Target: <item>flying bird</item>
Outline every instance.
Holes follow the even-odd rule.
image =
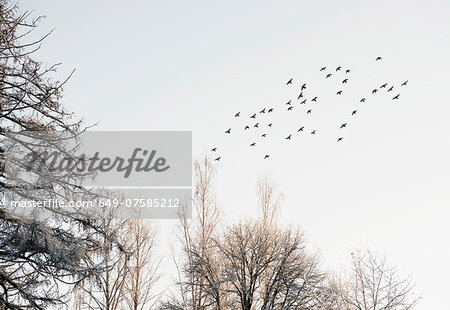
[[[351,71],[352,70],[348,69],[346,70],[346,74],[350,73]]]
[[[266,137],[267,134],[262,134],[262,137]]]
[[[253,126],[256,128],[258,128],[259,124],[260,123],[257,123]]]
[[[306,90],[306,83],[304,83],[301,88],[301,90],[302,92],[305,88]]]
[[[397,94],[396,96],[391,99],[393,100],[399,99],[400,94]]]
[[[372,94],[378,93],[376,92],[379,90],[375,89],[372,91]]]
[[[388,92],[393,91],[394,87],[395,86],[391,86],[387,91]]]
[[[326,69],[326,67],[324,67],[319,70],[321,71],[325,71]]]
[[[363,98],[359,101],[362,103],[364,103],[366,100],[366,98]]]
[[[225,133],[230,134],[231,132],[231,128],[230,128],[226,131],[225,132]]]
[[[341,82],[344,83],[346,84],[348,81],[348,79],[345,79]]]
[[[260,113],[265,113],[265,108],[259,112]]]
[[[216,152],[217,150],[216,146],[215,148],[212,148],[211,150],[212,152]]]
[[[408,80],[406,81],[405,82],[400,85],[402,86],[406,86],[408,82]]]
[[[240,112],[237,112],[235,115],[235,117],[239,117],[240,116]]]
[[[266,159],[270,157],[270,155],[266,155],[265,154],[264,159]]]
[[[251,143],[250,146],[253,147],[254,147],[256,143]]]
[[[382,59],[382,57],[378,56],[380,57],[377,57],[375,61],[383,60]]]
[[[250,127],[249,126],[245,126],[244,130],[250,129]]]
[[[311,109],[307,111],[307,114],[309,114],[313,111]]]
[[[301,92],[298,97],[297,100],[298,100],[303,97],[303,92]]]
[[[291,106],[290,107],[289,106],[287,110],[290,111],[294,108]]]
[[[330,73],[326,75],[326,79],[330,78],[332,75],[331,73]]]
[[[314,97],[311,101],[316,102],[317,101],[317,97],[318,96]]]
[[[355,110],[352,112],[352,116],[356,114],[357,112],[357,110]]]
[[[289,140],[291,139],[291,135],[290,135],[284,139]]]
[[[305,99],[299,104],[306,104],[307,99]]]
[[[380,88],[384,88],[389,84],[387,83],[386,83],[382,85],[381,84]]]
[[[253,114],[250,118],[256,118],[256,114],[257,113]]]
[[[342,93],[342,91],[338,91],[337,94],[337,95],[341,95]]]
[[[217,161],[220,161],[221,157],[218,157],[213,160]]]
[[[316,130],[314,130],[310,133],[312,134],[316,134]]]
[[[271,107],[268,111],[268,113],[270,113],[274,111],[273,107],[272,109]]]
[[[341,70],[341,68],[343,67],[339,66],[336,68],[336,72]]]
[[[347,125],[347,123],[345,123],[341,125],[340,128],[341,129],[346,127]]]
[[[291,105],[291,100],[287,102],[286,105]]]
[[[269,126],[267,127],[272,127],[272,123],[271,123],[267,125]]]
[[[343,137],[339,137],[341,138],[338,138],[337,142],[339,142],[343,140]]]
[[[292,78],[285,84],[287,85],[292,84],[293,79]]]
[[[297,132],[303,131],[304,127],[305,126],[303,126],[299,128]]]

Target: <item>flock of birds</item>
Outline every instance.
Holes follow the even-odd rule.
[[[263,126],[258,120],[258,115],[273,113],[276,109],[272,107],[268,108],[264,108],[255,112],[249,116],[249,121],[253,121],[255,124],[249,124],[240,129],[241,130],[246,131],[251,129],[251,127],[258,128],[265,126],[272,128],[273,123],[269,123]],[[318,96],[308,99],[304,96],[307,88],[307,83],[302,83],[299,94],[297,97],[298,104],[305,105],[310,99],[310,102],[317,102]],[[374,95],[383,90],[389,93],[394,91],[395,86],[388,83],[385,83],[374,89],[370,92]],[[344,72],[344,69],[340,66],[336,67],[333,73],[326,72],[327,66],[320,68],[320,72],[325,72],[325,79],[332,78],[333,75],[340,71]],[[305,126],[301,126],[296,133],[290,133],[283,139],[287,140],[291,140],[294,134],[304,132],[305,130]],[[349,82],[349,78],[351,71],[350,69],[345,69],[345,77],[341,82],[341,84],[346,84]],[[287,111],[292,111],[295,103],[290,100],[284,104]],[[227,135],[229,135],[239,129],[229,128],[223,132]],[[398,100],[400,96],[400,92],[392,96],[392,100]],[[286,82],[286,86],[293,85],[293,78],[291,78]],[[213,147],[210,151],[216,154],[219,150],[219,147]],[[241,112],[239,111],[234,114],[234,118],[241,118]],[[338,129],[343,129],[347,127],[348,123],[342,123]],[[351,116],[355,116],[359,110],[355,109],[351,112]],[[362,97],[359,102],[364,104],[368,98]],[[341,96],[343,92],[341,89],[336,92],[336,96]],[[257,142],[251,142],[248,147],[255,147]],[[344,138],[343,136],[339,136],[336,142],[341,142]],[[406,86],[409,80],[407,80],[401,84],[400,87]],[[381,61],[383,57],[376,57],[375,62]],[[316,129],[309,132],[312,136],[316,134]],[[270,158],[270,154],[264,154],[264,159]],[[213,160],[220,161],[222,156],[218,156]],[[306,111],[307,115],[312,113],[312,108]],[[260,137],[265,138],[267,133],[262,133]]]

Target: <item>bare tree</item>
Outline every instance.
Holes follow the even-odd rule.
[[[261,309],[315,309],[318,304],[317,296],[323,293],[327,287],[325,280],[325,275],[319,271],[318,264],[318,258],[307,253],[302,233],[291,228],[283,229],[278,228],[276,221],[276,215],[279,210],[283,195],[279,190],[277,184],[270,178],[266,176],[258,181],[257,186],[257,193],[262,214],[261,223],[264,229],[262,233],[267,235],[266,239],[274,235],[277,240],[278,249],[274,254],[277,258],[264,272],[261,282],[260,294],[262,302]]]
[[[268,227],[273,224],[281,203],[283,199],[283,195],[279,191],[275,182],[270,178],[270,177],[266,176],[258,180],[257,185],[257,195],[259,203],[262,213],[262,219]]]
[[[232,309],[236,308],[249,310],[254,309],[316,309],[315,293],[323,288],[324,275],[319,270],[317,258],[307,253],[305,247],[302,234],[290,228],[286,229],[280,229],[276,227],[272,227],[268,230],[263,220],[242,222],[228,228],[217,245],[222,256],[222,264],[226,279],[231,285],[230,293],[233,297],[233,304],[230,305]]]
[[[128,261],[128,274],[126,275],[124,296],[125,302],[129,309],[138,310],[151,309],[157,301],[157,295],[153,294],[154,287],[159,278],[157,272],[160,260],[156,260],[155,249],[155,241],[156,233],[147,220],[138,219],[134,219],[127,222],[127,250],[130,254]]]
[[[187,263],[181,272],[185,280],[180,282],[190,289],[193,295],[183,294],[181,299],[175,299],[163,305],[162,309],[316,309],[316,293],[324,288],[324,276],[319,270],[317,257],[307,254],[302,234],[297,230],[279,228],[275,222],[275,215],[281,196],[273,183],[265,183],[267,180],[260,182],[257,189],[263,213],[262,219],[244,221],[223,228],[216,225],[207,225],[210,238],[202,239],[202,234],[191,234],[191,229],[187,224],[185,230],[186,242],[189,246],[184,248]],[[192,300],[198,301],[201,295],[201,303],[192,303]],[[188,295],[192,299],[182,297]]]
[[[75,310],[90,309],[114,310],[121,309],[151,309],[157,301],[157,295],[153,294],[154,286],[159,278],[157,272],[160,260],[156,260],[155,247],[156,232],[148,220],[139,219],[139,212],[129,219],[121,219],[112,211],[104,217],[104,230],[117,241],[120,247],[114,245],[106,239],[91,256],[93,263],[102,262],[103,268],[95,272],[75,287]]]
[[[371,310],[409,310],[414,308],[420,299],[413,291],[414,287],[411,282],[411,278],[400,278],[394,268],[388,266],[385,258],[368,250],[363,252],[359,251],[352,253],[352,269],[345,279],[337,282],[335,287],[346,309]]]
[[[205,309],[213,306],[218,309],[221,309],[222,298],[218,277],[219,270],[217,268],[213,238],[214,234],[219,222],[219,210],[217,206],[213,183],[214,181],[215,170],[210,159],[206,157],[201,161],[194,162],[195,180],[195,191],[193,197],[194,218],[191,221],[183,209],[180,215],[180,226],[179,240],[181,241],[183,257],[181,261],[175,261],[179,272],[178,286],[180,291],[179,297],[174,297],[169,301],[162,304],[162,309],[177,309],[181,308],[200,309]]]

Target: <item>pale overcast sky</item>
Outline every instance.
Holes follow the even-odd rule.
[[[59,78],[76,67],[76,72],[67,86],[63,103],[90,124],[100,121],[97,130],[187,130],[193,132],[193,157],[199,158],[212,147],[218,147],[222,158],[218,168],[217,193],[227,219],[256,214],[255,184],[258,177],[270,173],[286,195],[282,213],[282,222],[302,225],[312,249],[320,249],[325,266],[336,267],[346,263],[353,248],[365,246],[386,252],[389,259],[405,275],[411,274],[424,298],[417,310],[449,309],[447,299],[450,253],[450,137],[449,62],[450,48],[450,3],[444,0],[364,1],[113,1],[27,1],[19,2],[23,9],[47,15],[38,33],[57,28],[39,52],[39,58],[48,63],[62,62]],[[300,85],[309,82],[306,94],[320,97],[307,119],[305,107],[296,104],[293,111],[287,113],[285,102],[296,99]],[[243,132],[244,124],[253,125],[248,116],[264,108],[275,107],[273,115],[258,115],[261,124],[274,122],[264,143],[260,136],[264,130]],[[325,65],[333,71],[338,65],[351,69],[348,85],[342,85],[343,72],[334,80],[325,80],[319,69]],[[401,88],[399,100],[395,101],[384,91],[376,96],[369,93],[385,82],[395,86],[394,94]],[[296,134],[299,125],[318,130],[315,136],[306,133]],[[159,226],[166,231],[172,223],[160,221]],[[257,141],[257,148],[250,150],[249,141]],[[293,139],[287,142],[283,137],[295,132]],[[295,83],[288,87],[284,85],[291,76]],[[363,96],[369,98],[364,105],[358,102]],[[349,122],[346,129],[338,129],[343,122]],[[344,93],[339,97],[334,93],[341,88]],[[232,126],[232,135],[222,133]],[[262,160],[265,154],[271,154],[270,160]],[[352,109],[358,109],[357,115],[350,116]],[[383,56],[383,61],[375,62],[376,56]],[[345,136],[342,142],[336,143],[338,136]],[[232,117],[241,110],[241,119]],[[409,79],[407,87],[398,86]]]

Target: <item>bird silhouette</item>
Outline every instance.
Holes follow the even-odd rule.
[[[257,144],[255,143],[251,143],[250,146],[253,147]]]
[[[272,127],[272,123],[271,123],[267,125],[269,126],[267,127]]]
[[[306,90],[306,83],[304,83],[301,88],[301,90],[302,92],[305,88]]]
[[[343,83],[347,83],[348,81],[348,79],[345,79],[341,82]]]
[[[304,127],[305,126],[303,126],[299,128],[297,132],[303,131]]]
[[[381,84],[380,88],[384,88],[389,84],[387,83],[386,83],[382,85]]]
[[[338,138],[337,142],[339,142],[343,140],[343,137],[339,137],[341,138]]]
[[[291,135],[289,135],[289,136],[284,139],[288,140],[291,140]]]
[[[267,134],[262,134],[262,137],[266,137]]]
[[[311,101],[316,102],[317,101],[317,97],[318,96],[314,97]]]
[[[393,100],[399,99],[400,94],[397,94],[396,96],[391,99]]]
[[[293,79],[292,78],[285,84],[287,85],[292,84]]]
[[[350,73],[351,71],[352,70],[348,69],[346,70],[346,74]]]
[[[357,110],[354,110],[352,113],[352,115],[355,115],[357,112]]]
[[[225,132],[225,133],[230,134],[231,132],[231,128],[230,128],[226,131]]]
[[[325,71],[326,69],[326,67],[324,67],[319,70],[321,71]]]
[[[240,112],[237,112],[235,115],[235,117],[239,117],[240,116]]]
[[[265,108],[264,108],[258,113],[265,113]]]
[[[215,157],[215,161],[220,161],[221,157],[217,157],[216,159]]]
[[[364,103],[366,100],[366,98],[363,98],[359,101],[362,103]]]
[[[298,100],[303,97],[303,92],[301,92],[298,97],[297,100]]]
[[[216,152],[217,150],[216,146],[215,148],[212,148],[211,150],[212,152]]]
[[[380,57],[377,57],[375,61],[383,60],[382,59],[382,57],[378,56]]]
[[[309,134],[316,134],[316,130],[314,130]]]
[[[290,107],[289,106],[287,110],[290,111],[294,108],[291,106]]]
[[[260,123],[257,123],[253,126],[256,128],[258,128],[259,124]]]
[[[271,108],[268,110],[268,113],[272,113],[274,110],[275,109]]]
[[[341,70],[341,68],[343,67],[339,66],[336,68],[336,72]]]
[[[375,89],[372,91],[372,94],[378,93],[376,92],[379,90]]]
[[[331,73],[330,73],[326,75],[326,79],[330,78],[332,75]]]
[[[285,104],[287,105],[291,105],[291,100],[290,100]]]
[[[264,156],[264,159],[266,159],[270,157],[271,156],[267,154],[267,155]]]
[[[337,95],[341,95],[342,93],[342,91],[338,91],[337,94]]]
[[[250,118],[256,118],[256,114],[257,113],[253,114]]]
[[[345,123],[341,125],[340,128],[341,129],[346,127],[347,125],[347,123]]]
[[[306,104],[307,99],[305,99],[299,104]]]
[[[249,126],[245,126],[244,130],[250,129],[250,127]]]
[[[307,114],[309,114],[313,111],[311,109],[307,111]]]
[[[400,85],[402,86],[406,86],[408,82],[408,80],[405,81],[405,82]]]
[[[388,92],[393,91],[394,87],[395,86],[391,86],[387,91]]]

